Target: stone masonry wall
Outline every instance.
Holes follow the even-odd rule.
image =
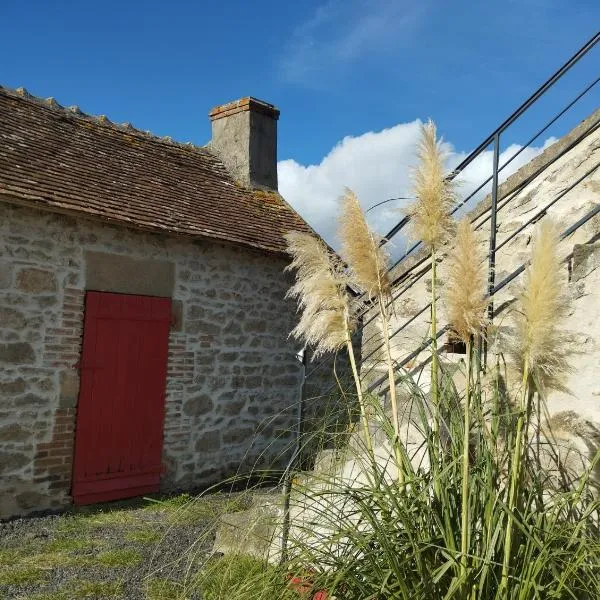
[[[301,378],[301,367],[295,356],[298,348],[287,338],[296,317],[294,304],[283,299],[290,280],[282,274],[286,259],[227,245],[152,234],[12,205],[0,201],[0,518],[69,504],[79,379],[76,364],[79,360],[83,328],[87,251],[111,253],[136,259],[168,261],[174,263],[173,322],[170,336],[163,461],[164,465],[163,490],[203,487],[239,470],[269,467],[278,456],[281,464],[292,441],[292,426]]]

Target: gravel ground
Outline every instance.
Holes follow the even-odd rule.
[[[195,592],[181,593],[182,584],[190,581],[212,548],[215,526],[219,515],[244,508],[244,495],[215,494],[190,501],[190,497],[182,496],[162,501],[136,501],[132,503],[89,508],[66,514],[14,520],[0,523],[0,600],[26,599],[37,600],[75,600],[79,598],[142,600],[194,600],[201,597]]]

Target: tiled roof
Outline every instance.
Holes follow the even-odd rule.
[[[63,108],[52,99],[44,100],[33,98],[22,88],[14,91],[0,88],[0,194],[35,207],[84,215],[143,229],[226,240],[271,252],[282,253],[286,249],[283,234],[291,230],[311,231],[308,226],[278,193],[250,191],[236,184],[221,161],[207,149],[173,142],[168,138],[159,138],[135,129],[129,124],[115,125],[105,117],[91,117],[82,113],[77,107]]]

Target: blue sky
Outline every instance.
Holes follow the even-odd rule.
[[[279,150],[283,192],[315,224],[329,217],[316,209],[320,194],[336,195],[345,182],[355,186],[369,204],[405,190],[406,169],[420,119],[434,118],[456,157],[468,152],[595,32],[600,20],[600,4],[591,0],[498,0],[494,2],[425,0],[342,0],[193,2],[145,0],[79,2],[30,0],[0,3],[0,84],[12,87],[24,86],[37,96],[52,96],[65,105],[77,104],[88,113],[99,114],[181,140],[204,144],[211,138],[207,112],[214,105],[251,94],[274,103],[280,108]],[[552,102],[565,103],[594,73],[598,52],[554,93]],[[353,158],[343,155],[334,169],[319,169],[327,158],[349,144]],[[585,117],[599,102],[598,93],[580,106],[573,119]],[[506,136],[505,145],[522,142],[528,132],[519,125]],[[356,182],[356,165],[364,165],[365,177],[375,185]],[[368,157],[392,156],[384,170],[381,160]]]

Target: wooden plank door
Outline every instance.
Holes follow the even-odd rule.
[[[161,469],[165,395],[171,303],[170,299],[89,291],[86,295],[80,390],[76,425],[72,496],[75,504],[86,504],[135,496],[158,491]]]

